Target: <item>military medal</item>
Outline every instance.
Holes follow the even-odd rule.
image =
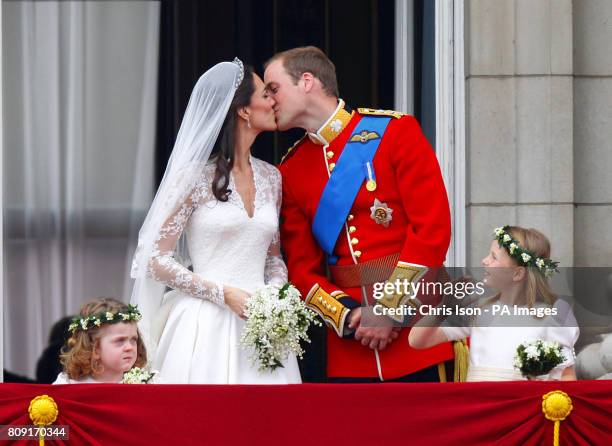
[[[376,190],[377,186],[373,168],[370,162],[367,162],[365,166],[366,167],[367,175],[366,189],[370,192],[372,192]]]
[[[374,204],[370,209],[371,211],[371,218],[378,224],[388,227],[392,219],[392,214],[393,210],[388,207],[386,203],[382,203],[377,199],[375,199]]]

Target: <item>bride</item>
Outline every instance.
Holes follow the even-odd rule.
[[[250,361],[250,353],[238,345],[244,325],[245,302],[251,293],[266,284],[283,285],[287,280],[287,269],[281,257],[278,224],[281,199],[281,176],[275,167],[250,155],[251,146],[259,132],[276,130],[273,99],[267,96],[262,79],[237,59],[218,64],[202,75],[194,87],[165,174],[139,234],[138,247],[133,261],[132,276],[136,279],[131,302],[138,304],[143,315],[140,327],[152,357],[152,368],[158,370],[165,383],[250,384],[301,383],[296,357],[291,355],[283,366],[272,371],[261,371]],[[166,287],[174,289],[164,295]]]

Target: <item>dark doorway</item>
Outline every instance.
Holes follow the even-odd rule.
[[[211,66],[223,60],[232,60],[235,56],[252,65],[261,76],[263,63],[276,52],[297,46],[314,45],[324,50],[336,64],[341,96],[351,107],[394,108],[394,0],[226,0],[222,2],[209,0],[161,0],[160,52],[157,133],[157,181],[161,180],[191,91],[198,77]],[[281,134],[262,134],[254,144],[254,156],[276,164],[289,147],[304,133],[300,130],[292,130]]]

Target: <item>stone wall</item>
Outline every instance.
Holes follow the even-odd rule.
[[[608,0],[593,0],[585,1],[575,0],[573,5],[574,59],[574,81],[573,85],[574,103],[574,145],[575,211],[574,221],[575,231],[575,264],[582,266],[612,266],[612,2]]]
[[[492,228],[506,223],[538,228],[551,238],[554,257],[564,265],[612,265],[612,232],[602,235],[612,222],[612,1],[532,0],[467,0],[466,4],[466,96],[468,265],[478,265],[488,249]]]

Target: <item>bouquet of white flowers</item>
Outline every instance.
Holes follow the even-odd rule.
[[[562,348],[560,344],[556,342],[550,342],[537,339],[539,340],[528,341],[521,344],[517,347],[514,359],[514,367],[519,370],[524,377],[531,378],[547,374],[553,369],[565,361],[566,359],[562,353]]]
[[[301,358],[303,354],[303,350],[300,345],[301,340],[310,342],[307,333],[310,324],[321,325],[315,313],[306,307],[298,290],[292,285],[288,283],[281,287],[267,285],[255,292],[247,301],[245,313],[247,320],[240,342],[241,346],[253,349],[252,359],[254,364],[259,363],[259,370],[274,369],[282,367],[290,352]]]
[[[156,373],[137,367],[133,367],[128,371],[124,373],[122,381],[123,384],[147,384],[152,380]]]

